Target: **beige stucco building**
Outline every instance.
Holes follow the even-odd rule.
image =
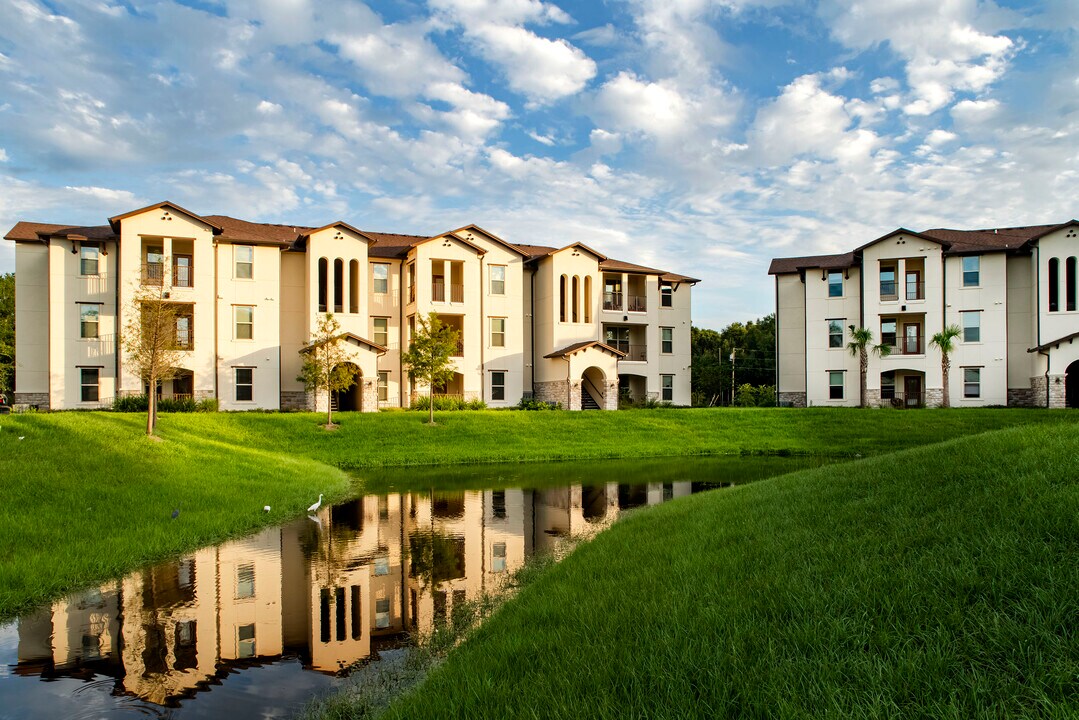
[[[167,201],[110,218],[107,225],[85,227],[19,221],[5,237],[16,243],[16,402],[54,410],[100,407],[121,395],[147,392],[116,341],[141,286],[160,288],[182,310],[175,334],[183,351],[182,372],[157,390],[162,397],[217,398],[221,410],[314,408],[319,405],[298,380],[302,351],[309,343],[320,316],[331,312],[340,324],[357,381],[352,390],[332,399],[340,409],[366,411],[407,405],[420,389],[411,383],[400,359],[420,316],[433,312],[461,333],[453,380],[436,392],[483,400],[492,407],[510,406],[531,395],[569,408],[616,408],[619,392],[690,405],[690,296],[694,278],[614,260],[580,243],[560,248],[509,243],[473,224],[428,237],[367,232],[340,221],[317,228],[248,222],[225,216],[200,216]]]
[[[899,229],[845,254],[774,259],[768,272],[775,277],[777,320],[777,390],[780,403],[796,406],[859,405],[859,361],[847,349],[851,325],[871,330],[874,342],[890,347],[887,356],[870,355],[867,383],[867,402],[872,405],[918,406],[942,404],[943,380],[940,351],[928,341],[950,324],[963,330],[950,357],[949,395],[952,406],[1012,405],[1050,407],[1079,407],[1079,324],[1077,261],[1079,254],[1079,221],[1056,225],[972,230],[937,229],[920,232]]]

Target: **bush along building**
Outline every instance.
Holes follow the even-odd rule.
[[[695,278],[615,260],[581,243],[560,247],[512,244],[473,224],[429,237],[364,231],[342,221],[316,227],[255,223],[224,216],[201,216],[167,201],[111,217],[106,225],[85,227],[19,221],[5,237],[16,244],[16,402],[53,410],[108,406],[115,398],[149,391],[126,360],[119,333],[147,286],[178,307],[175,344],[182,350],[181,367],[155,390],[163,398],[217,399],[220,409],[315,409],[320,403],[299,382],[302,356],[320,317],[331,312],[339,322],[356,384],[331,399],[340,410],[374,411],[381,407],[404,407],[427,390],[412,383],[400,357],[421,317],[433,311],[459,333],[452,380],[434,392],[509,407],[528,397],[559,403],[566,409],[617,409],[619,396],[690,405],[690,294]]]
[[[1079,254],[1079,222],[1073,220],[1062,224],[973,230],[938,229],[916,232],[900,228],[844,254],[773,259],[769,272],[775,279],[777,319],[777,390],[780,404],[796,406],[858,405],[860,401],[860,359],[848,350],[853,328],[870,330],[873,344],[887,347],[883,354],[870,347],[866,389],[866,404],[903,407],[940,406],[944,397],[942,355],[932,337],[951,325],[960,328],[949,357],[949,394],[951,406],[1006,405],[1048,407],[1079,407],[1079,298],[1077,292],[1077,258]]]

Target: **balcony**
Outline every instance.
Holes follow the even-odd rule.
[[[608,339],[605,344],[627,355],[622,361],[628,361],[643,362],[647,361],[647,346],[643,344],[632,344],[627,340],[616,340]]]
[[[165,272],[165,267],[163,263],[157,262],[144,263],[141,268],[141,281],[142,285],[158,286],[162,285]]]
[[[172,282],[173,287],[189,288],[193,287],[193,266],[190,263],[186,264],[174,264]]]
[[[925,282],[906,281],[906,301],[925,300]]]
[[[886,405],[890,403],[891,406],[897,408],[910,408],[923,407],[925,404],[925,394],[920,392],[916,393],[909,393],[895,392],[894,389],[882,388],[881,396],[882,404]]]
[[[446,302],[447,283],[437,281],[432,283],[432,302]],[[464,284],[450,284],[449,288],[450,302],[460,303],[464,301]]]
[[[647,312],[647,307],[646,296],[642,295],[628,295],[628,305],[626,309],[629,312]]]
[[[924,337],[919,336],[895,338],[884,337],[882,344],[890,347],[890,355],[925,355]]]
[[[623,305],[623,292],[605,292],[603,295],[603,310],[622,311]]]

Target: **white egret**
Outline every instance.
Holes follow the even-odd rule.
[[[310,513],[314,513],[320,508],[323,498],[323,494],[320,493],[318,500],[315,503],[308,507],[307,511]]]

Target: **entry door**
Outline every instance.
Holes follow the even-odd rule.
[[[905,376],[904,381],[905,399],[905,403],[908,407],[921,405],[921,376]]]
[[[920,271],[908,271],[906,274],[906,300],[916,300],[923,299],[923,294],[921,291],[921,275]]]
[[[904,345],[903,350],[904,354],[921,354],[920,331],[921,326],[918,324],[904,324]]]

